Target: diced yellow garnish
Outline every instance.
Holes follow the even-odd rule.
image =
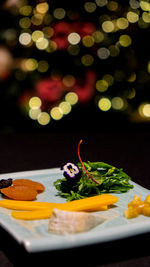
[[[127,219],[131,219],[137,217],[138,217],[139,214],[136,208],[130,207],[128,209],[124,211],[124,214]]]
[[[150,204],[150,195],[147,195],[144,201],[146,203]]]

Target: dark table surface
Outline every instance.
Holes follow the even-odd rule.
[[[118,167],[122,167],[132,178],[132,180],[149,189],[150,189],[150,133],[149,129],[129,129],[127,130],[123,129],[119,131],[110,130],[93,132],[85,131],[68,132],[32,133],[22,133],[0,134],[0,173],[3,174],[11,172],[52,168],[61,166],[63,162],[71,161],[78,162],[77,151],[78,140],[83,139],[81,150],[83,160],[99,161],[103,161]],[[149,246],[150,234],[148,233],[110,242],[65,250],[61,250],[38,253],[29,253],[20,245],[2,228],[0,228],[0,267],[25,266],[53,266],[105,266],[109,267],[142,266],[150,266],[150,257]]]

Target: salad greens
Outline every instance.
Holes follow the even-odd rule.
[[[130,179],[130,177],[121,169],[119,169],[110,165],[106,163],[100,162],[92,162],[88,161],[83,163],[86,168],[88,172],[94,179],[97,183],[96,183],[90,179],[89,178],[87,174],[83,171],[81,163],[77,164],[81,172],[81,178],[77,180],[73,180],[69,181],[67,178],[59,179],[54,183],[55,186],[58,191],[60,196],[67,198],[68,201],[79,199],[87,197],[104,193],[117,193],[126,192],[132,188],[134,186],[129,183]]]
[[[129,182],[131,178],[121,169],[119,169],[113,166],[103,162],[92,162],[88,161],[84,163],[81,158],[79,149],[82,142],[80,139],[78,146],[78,156],[80,162],[76,165],[73,163],[67,163],[61,168],[64,172],[64,179],[58,179],[54,184],[59,193],[60,196],[65,197],[69,201],[88,197],[105,193],[122,193],[128,191],[134,187]]]

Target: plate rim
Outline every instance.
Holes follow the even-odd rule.
[[[143,234],[150,231],[150,221],[135,222],[127,224],[115,226],[104,229],[97,234],[97,232],[88,232],[87,236],[85,233],[70,235],[70,239],[65,236],[61,237],[63,239],[67,241],[62,244],[56,241],[56,243],[52,245],[48,236],[44,236],[39,238],[36,237],[20,238],[19,237],[12,228],[10,229],[7,222],[1,218],[0,221],[0,226],[4,229],[21,245],[23,245],[27,252],[31,253],[36,252],[40,252],[56,250],[60,250],[89,245],[100,243],[108,242],[140,234]],[[60,168],[56,167],[57,168],[39,169],[26,171],[12,172],[0,174],[0,179],[6,179],[11,177],[14,178],[23,177],[27,174],[28,176],[37,175],[42,175],[54,174],[56,173],[61,175],[62,171]],[[140,190],[141,189],[146,193],[150,193],[150,190],[142,186],[131,180],[129,181]],[[79,241],[76,240],[76,235],[78,235]],[[42,246],[39,244],[42,243]],[[82,239],[80,238],[85,237]]]

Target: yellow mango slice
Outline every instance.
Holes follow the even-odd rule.
[[[100,195],[83,199],[77,200],[72,201],[58,204],[59,203],[49,203],[52,205],[48,207],[48,205],[46,202],[47,207],[38,209],[38,204],[35,204],[37,208],[37,210],[27,211],[12,211],[12,215],[14,218],[27,220],[42,219],[48,219],[51,215],[53,208],[57,208],[62,210],[73,211],[95,211],[106,210],[108,205],[111,205],[117,202],[118,200],[118,198],[114,196],[107,194],[103,194],[105,195]],[[40,205],[39,203],[39,207],[44,206],[43,201]],[[33,203],[37,203],[39,202],[35,202]]]
[[[8,209],[19,210],[37,210],[49,208],[55,208],[53,207],[59,208],[60,205],[62,205],[62,203],[57,203],[41,202],[25,201],[23,201],[6,199],[4,200],[0,200],[0,207],[3,207]]]
[[[11,214],[14,218],[24,220],[32,220],[45,219],[49,219],[52,213],[53,209],[54,208],[42,208],[42,209],[31,211],[12,211]],[[74,209],[65,208],[64,206],[60,206],[59,208],[60,210],[73,211],[77,211],[77,208],[76,210]],[[106,206],[101,206],[100,208],[99,206],[99,211],[104,211],[108,209],[108,207]],[[91,210],[94,211],[94,210],[95,209]],[[83,210],[84,212],[84,209]],[[87,213],[87,210],[86,211]]]

